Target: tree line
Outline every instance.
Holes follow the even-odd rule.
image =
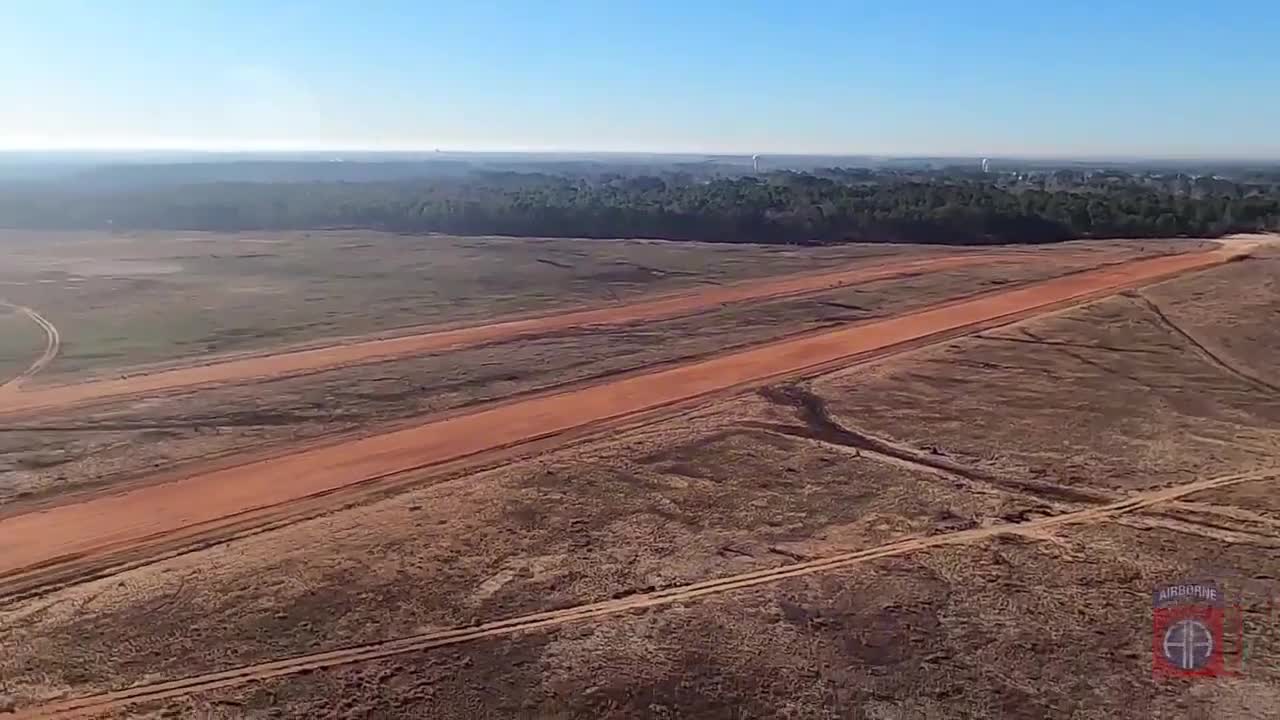
[[[181,184],[120,190],[90,190],[35,183],[12,183],[0,188],[0,226],[23,228],[95,228],[233,231],[341,228],[362,228],[395,232],[609,238],[628,237],[728,242],[819,244],[859,241],[955,244],[1038,243],[1089,237],[1217,236],[1233,232],[1280,229],[1280,186],[1226,182],[1212,185],[1212,192],[1176,192],[1131,178],[1048,190],[1046,185],[971,176],[908,178],[868,173],[785,173],[704,180],[680,175],[577,177],[538,173],[499,172],[444,178],[382,182],[224,182]]]

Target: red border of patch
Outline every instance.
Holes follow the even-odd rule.
[[[1153,677],[1215,677],[1227,674],[1224,658],[1225,626],[1223,607],[1196,603],[1189,603],[1153,608],[1152,645]],[[1213,647],[1208,661],[1202,668],[1186,670],[1169,663],[1163,652],[1163,643],[1166,632],[1173,624],[1184,619],[1196,619],[1205,625],[1213,636]]]

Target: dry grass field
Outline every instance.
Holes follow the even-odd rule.
[[[573,382],[583,382],[846,324],[882,318],[956,298],[1060,275],[1101,261],[1087,256],[1053,263],[1002,262],[867,283],[810,297],[728,306],[689,316],[606,329],[582,328],[429,355],[262,382],[118,402],[102,407],[76,408],[10,421],[0,435],[0,445],[11,468],[8,482],[0,485],[0,507],[18,500],[37,500],[71,489],[112,484],[161,465],[338,432],[352,432],[381,423],[443,411]]]
[[[1263,247],[1244,259],[1007,324],[712,399],[643,423],[478,466],[434,474],[389,494],[0,605],[0,691],[23,717],[42,717],[42,704],[141,686],[140,705],[106,700],[96,708],[105,717],[186,718],[945,718],[1278,717],[1280,705],[1280,618],[1261,589],[1280,597],[1280,320],[1280,251]],[[0,518],[144,480],[152,473],[247,452],[272,453],[302,439],[366,433],[469,406],[899,314],[1143,254],[1199,245],[1101,243],[1068,258],[1067,247],[1026,250],[1029,259],[879,281],[814,296],[729,306],[689,316],[606,329],[585,329],[292,378],[204,389],[0,422]],[[1245,595],[1248,665],[1238,678],[1152,680],[1151,590],[1189,577],[1216,577]],[[749,278],[765,257],[775,273],[833,266],[890,249],[758,250],[636,244],[646,267],[693,268],[714,280]],[[321,334],[290,330],[265,344],[479,317],[420,305],[412,321],[380,325],[347,306]],[[184,342],[164,340],[93,365],[182,358]],[[605,246],[503,242],[529,263]],[[57,322],[70,349],[78,320],[27,296],[13,298]],[[531,280],[530,297],[486,306],[485,312],[528,310],[541,302]],[[578,294],[550,294],[547,302],[591,302],[602,298],[585,284]],[[660,291],[699,279],[665,276],[632,291]],[[156,685],[196,677],[189,688]]]
[[[42,331],[26,317],[11,307],[0,305],[0,384],[24,371],[34,358],[39,355],[45,341]]]
[[[222,234],[200,233],[38,233],[0,230],[0,246],[7,262],[0,270],[0,297],[41,310],[67,337],[62,354],[48,372],[59,379],[144,364],[203,358],[211,354],[257,350],[322,339],[449,322],[485,322],[506,314],[572,306],[797,271],[810,271],[896,252],[879,246],[854,246],[798,251],[794,248],[649,242],[495,238],[419,237],[357,231]]]

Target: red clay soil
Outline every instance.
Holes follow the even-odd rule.
[[[940,547],[964,546],[1012,532],[1042,532],[1071,525],[1091,524],[1202,492],[1275,477],[1276,470],[1257,471],[1204,479],[1168,488],[1154,488],[1102,506],[1038,518],[906,539],[766,569],[698,582],[526,615],[491,620],[331,650],[169,680],[88,696],[72,698],[18,711],[13,720],[48,720],[57,717],[88,717],[146,702],[155,702],[292,675],[412,653],[586,621],[600,621],[629,612],[690,602],[701,598],[812,575]]]
[[[290,657],[210,673],[145,684],[100,694],[67,699],[18,711],[12,720],[49,720],[53,718],[88,717],[146,702],[154,702],[276,678],[297,675],[318,670],[569,624],[596,621],[642,609],[687,603],[702,598],[830,571],[935,548],[970,545],[1010,532],[1043,532],[1066,526],[1095,523],[1183,498],[1196,493],[1276,477],[1275,469],[1221,476],[1145,491],[1101,506],[1044,517],[893,541],[877,546],[776,567],[516,617],[501,618],[338,649]]]
[[[282,506],[396,474],[498,452],[511,447],[658,410],[689,401],[763,383],[958,331],[1009,321],[1173,275],[1222,263],[1236,256],[1231,249],[1148,259],[1097,269],[885,319],[770,344],[580,388],[498,404],[425,422],[417,426],[344,442],[304,446],[290,454],[188,475],[179,479],[0,519],[0,586],[65,563],[75,563],[219,524],[230,526],[261,509]]]
[[[579,327],[613,325],[664,319],[700,312],[723,304],[782,298],[815,293],[869,281],[975,265],[1024,255],[981,252],[861,265],[832,272],[798,275],[651,298],[632,303],[562,312],[558,314],[518,318],[486,325],[450,328],[399,337],[357,341],[346,344],[238,358],[203,365],[159,371],[130,377],[24,390],[0,388],[0,415],[68,407],[108,399],[170,392],[193,387],[283,377],[457,349]]]

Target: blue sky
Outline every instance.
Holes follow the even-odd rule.
[[[1280,157],[1280,5],[1275,0],[1100,2],[845,0],[701,2],[695,0],[494,2],[441,0],[344,2],[269,0],[81,2],[0,0],[0,148],[290,148],[872,153],[885,154]]]

